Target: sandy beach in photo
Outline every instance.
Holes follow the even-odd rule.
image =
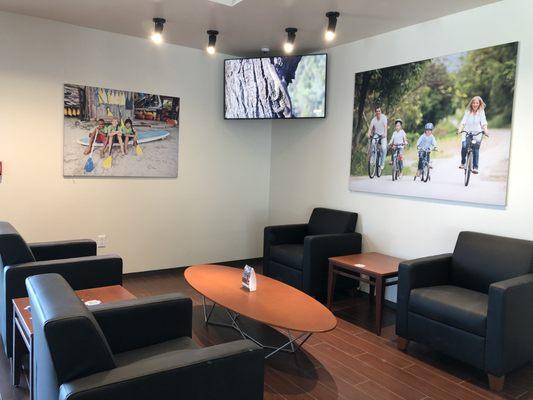
[[[150,130],[163,130],[169,132],[169,136],[161,140],[141,144],[143,154],[140,156],[136,155],[135,147],[130,144],[126,155],[121,155],[119,147],[115,144],[112,154],[113,158],[112,167],[108,169],[103,168],[102,164],[104,160],[100,154],[101,147],[96,147],[93,154],[94,170],[89,173],[85,172],[84,167],[89,156],[82,154],[87,147],[79,144],[78,140],[88,136],[91,130],[96,126],[96,122],[88,123],[81,123],[75,118],[65,118],[64,127],[64,176],[68,177],[73,176],[79,177],[84,176],[137,177],[177,177],[178,166],[179,132],[178,127],[169,127],[162,123],[154,123],[153,127],[136,126],[139,121],[134,120],[134,127],[140,133]]]

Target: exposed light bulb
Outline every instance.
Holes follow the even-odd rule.
[[[211,55],[215,54],[216,52],[216,45],[217,35],[220,33],[216,30],[209,30],[207,31],[208,37],[208,45],[206,49],[207,53]]]
[[[335,36],[337,21],[337,20],[340,15],[340,13],[336,11],[331,11],[325,14],[328,19],[328,25],[325,34],[325,39],[326,41],[330,41],[334,40]]]
[[[151,36],[151,39],[154,43],[159,44],[163,42],[163,38],[162,34],[166,20],[163,18],[155,17],[157,18],[153,18],[154,26],[154,30]]]
[[[292,52],[294,49],[294,44],[289,42],[285,42],[284,45],[284,51],[287,53],[292,53]]]
[[[294,49],[294,45],[296,37],[297,28],[290,27],[285,29],[285,31],[287,34],[287,38],[284,44],[284,51],[287,53],[291,53]]]
[[[158,32],[153,32],[151,36],[151,40],[155,43],[158,44],[162,43],[163,39],[162,34]]]

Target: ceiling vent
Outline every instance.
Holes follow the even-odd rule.
[[[209,1],[227,6],[234,6],[242,1],[243,0],[209,0]]]

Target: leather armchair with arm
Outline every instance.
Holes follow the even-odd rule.
[[[192,339],[192,303],[190,299],[174,294],[112,303],[88,309],[75,294],[62,277],[54,273],[29,277],[26,282],[31,303],[34,328],[34,382],[36,400],[88,400],[111,399],[115,400],[176,399],[215,399],[259,400],[263,398],[264,382],[264,361],[262,349],[249,340],[242,340],[199,349]]]
[[[114,255],[96,256],[96,243],[91,240],[79,240],[28,244],[10,223],[0,221],[0,266],[2,282],[0,284],[0,332],[4,349],[9,358],[12,354],[12,328],[13,318],[12,299],[27,296],[25,280],[29,276],[54,272],[62,275],[75,290],[97,287],[122,284],[123,263],[121,258]]]
[[[409,340],[421,342],[464,362],[483,370],[488,374],[490,387],[494,390],[502,390],[506,374],[533,359],[533,242],[472,232],[460,232],[454,253],[403,262],[400,264],[397,303],[397,317],[396,330],[398,337],[398,348],[405,350]]]
[[[312,296],[319,297],[325,297],[327,288],[328,257],[357,253],[360,253],[362,239],[359,233],[354,232],[357,220],[357,213],[321,208],[315,208],[307,224],[282,225],[266,227],[264,233],[264,246],[263,269],[264,275],[274,278],[297,288]]]

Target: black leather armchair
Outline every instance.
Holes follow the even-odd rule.
[[[323,208],[314,208],[308,224],[283,225],[266,227],[264,231],[264,243],[263,274],[286,283],[313,296],[323,298],[327,293],[328,257],[360,253],[362,239],[360,234],[354,232],[358,215],[354,213]]]
[[[505,374],[533,359],[533,242],[471,232],[460,232],[453,254],[446,254],[403,262],[399,267],[396,332],[399,337],[397,346],[405,351],[409,340],[424,343],[453,357],[485,371],[488,375],[491,389],[500,391],[503,387]]]
[[[96,256],[97,249],[95,241],[89,240],[76,240],[70,241],[27,244],[13,226],[9,223],[0,221],[0,268],[2,281],[0,285],[0,331],[5,352],[9,358],[12,354],[12,330],[13,318],[12,299],[27,296],[25,284],[25,279],[32,275],[56,272],[61,274],[75,290],[112,285],[121,285],[123,265],[120,257],[112,255],[104,256]]]
[[[175,294],[112,303],[88,309],[80,300],[62,277],[55,273],[29,277],[26,282],[31,304],[34,332],[34,386],[37,400],[81,400],[214,399],[257,400],[263,399],[264,381],[264,358],[262,349],[249,340],[242,340],[205,348],[198,348],[192,339],[192,300]]]

